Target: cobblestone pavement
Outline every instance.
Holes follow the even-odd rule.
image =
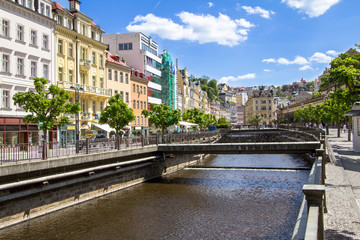
[[[337,135],[337,129],[330,129],[329,135],[327,137],[334,153],[335,159],[335,163],[327,163],[326,168],[326,198],[328,213],[325,214],[325,239],[360,239],[360,153],[353,152],[353,148],[352,141],[348,141],[348,133],[341,133],[339,138]]]

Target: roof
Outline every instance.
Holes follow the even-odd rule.
[[[126,66],[127,65],[123,62],[121,61],[119,61],[116,59],[120,56],[116,55],[112,55],[109,53],[108,52],[106,61],[114,63],[122,66]]]
[[[348,112],[342,115],[346,116],[360,116],[360,110],[352,110]]]
[[[58,9],[62,11],[65,9],[61,6],[61,5],[56,2],[53,2],[52,5],[52,10],[54,10]]]

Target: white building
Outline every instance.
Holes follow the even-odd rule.
[[[54,32],[55,22],[52,18],[51,13],[51,0],[18,0],[17,2],[8,0],[0,0],[0,22],[1,26],[0,31],[0,100],[0,125],[4,125],[4,128],[0,128],[0,145],[5,144],[12,144],[33,142],[37,141],[37,125],[27,125],[22,122],[22,118],[28,114],[18,107],[14,105],[12,98],[15,93],[28,91],[34,89],[33,80],[36,77],[44,77],[54,84],[54,68],[53,59],[55,59],[54,46]]]
[[[109,52],[115,53],[120,56],[120,58],[124,59],[127,65],[144,73],[145,73],[149,81],[148,86],[148,103],[161,104],[161,92],[162,88],[160,84],[161,70],[161,66],[162,60],[159,56],[158,44],[153,41],[151,37],[148,37],[138,31],[137,33],[133,33],[113,34],[104,35],[104,43],[109,45]]]

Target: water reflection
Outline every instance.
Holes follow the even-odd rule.
[[[293,228],[301,202],[301,187],[307,181],[308,171],[285,171],[237,170],[220,169],[226,165],[233,167],[270,165],[280,167],[283,163],[287,166],[306,166],[301,158],[295,155],[220,155],[213,158],[209,158],[200,164],[208,167],[213,166],[217,168],[201,170],[189,168],[183,171],[136,186],[105,197],[63,210],[38,219],[3,230],[0,234],[0,239],[87,239],[235,239],[290,239]]]

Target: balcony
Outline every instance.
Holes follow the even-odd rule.
[[[57,82],[57,86],[61,88],[66,90],[70,90],[75,91],[70,87],[81,88],[82,88],[84,93],[87,93],[97,95],[101,95],[105,96],[110,97],[112,96],[111,91],[111,89],[98,88],[98,87],[86,85],[73,83],[71,82]]]
[[[79,64],[81,69],[84,70],[89,70],[91,66],[91,61],[86,59],[80,59]]]

